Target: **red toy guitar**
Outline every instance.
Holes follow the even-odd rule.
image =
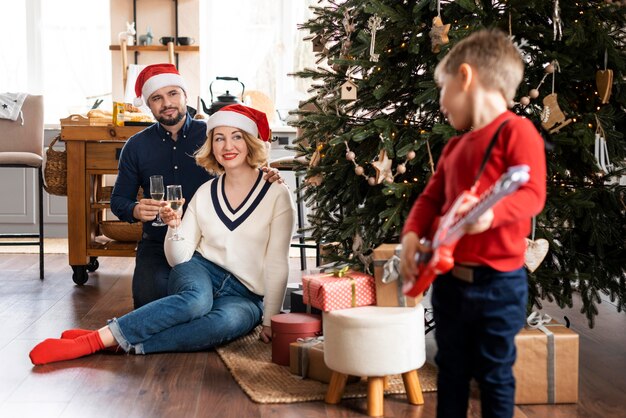
[[[483,193],[469,210],[458,217],[457,212],[460,205],[464,203],[474,193],[464,192],[459,196],[446,214],[442,217],[430,243],[422,238],[422,243],[429,245],[433,252],[415,254],[418,267],[417,279],[413,281],[404,281],[403,291],[407,296],[415,297],[423,293],[434,280],[436,276],[450,271],[454,267],[453,252],[458,241],[464,234],[464,226],[476,222],[479,217],[504,197],[512,193],[529,180],[529,167],[524,165],[510,167],[498,180],[494,185]]]

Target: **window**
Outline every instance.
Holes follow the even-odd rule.
[[[200,88],[208,93],[210,83],[218,76],[236,77],[246,85],[246,90],[258,90],[268,95],[273,102],[282,119],[286,118],[288,110],[297,107],[299,101],[305,98],[307,86],[297,79],[287,75],[308,66],[314,66],[315,59],[310,42],[301,41],[306,33],[297,29],[297,25],[307,20],[311,13],[309,9],[312,0],[301,1],[287,0],[232,0],[228,1],[210,1],[205,5],[201,3],[201,16],[207,16],[201,19],[202,58],[201,67],[208,70]],[[238,94],[241,87],[236,84],[226,85],[221,80],[213,85],[213,95],[215,100],[216,88],[219,94],[228,88],[231,94]]]
[[[52,1],[34,0],[2,0],[3,20],[3,32],[10,34],[10,41],[5,41],[0,49],[0,91],[23,91],[34,94],[43,94],[45,102],[45,124],[50,125],[59,125],[59,119],[71,113],[79,113],[88,110],[95,98],[108,95],[111,91],[111,59],[108,47],[110,40],[109,1],[59,0]]]
[[[0,50],[0,92],[25,92],[45,95],[45,125],[59,126],[59,119],[74,113],[85,113],[98,97],[110,102],[112,87],[111,61],[112,55],[108,48],[111,42],[110,1],[96,0],[0,0],[3,16],[3,33],[10,35]],[[282,119],[306,96],[307,82],[287,75],[316,63],[310,43],[301,39],[307,34],[297,29],[297,25],[310,17],[309,5],[317,4],[317,0],[244,0],[214,1],[197,0],[200,13],[201,74],[200,89],[207,105],[210,105],[209,84],[218,76],[233,76],[245,83],[247,91],[258,90],[269,96]],[[237,94],[240,86],[215,83],[214,98],[228,88],[232,94]]]

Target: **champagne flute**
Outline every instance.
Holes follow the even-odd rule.
[[[160,175],[154,175],[150,177],[150,195],[153,200],[162,201],[164,198],[164,191],[163,177]],[[158,212],[156,218],[152,225],[153,226],[165,226],[166,224],[162,222],[162,221]]]
[[[182,210],[182,198],[183,198],[181,185],[168,185],[166,191],[167,189],[167,200],[169,205],[173,211],[178,212]],[[167,239],[177,241],[185,239],[178,235],[178,225],[179,221],[177,221],[175,226],[175,230],[173,235]]]

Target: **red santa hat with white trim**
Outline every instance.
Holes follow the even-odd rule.
[[[271,132],[267,118],[265,113],[250,107],[238,104],[224,106],[208,118],[207,123],[207,132],[219,126],[226,126],[238,128],[266,142],[270,141]]]
[[[187,88],[184,80],[173,64],[162,63],[158,64],[149,65],[140,72],[136,80],[135,87],[135,91],[136,97],[133,104],[136,106],[141,106],[146,103],[149,97],[158,89],[169,86],[178,86],[186,92]]]

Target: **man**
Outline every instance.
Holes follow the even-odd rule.
[[[206,122],[194,119],[187,113],[187,86],[173,64],[154,64],[146,67],[138,76],[135,86],[135,105],[139,106],[145,101],[158,122],[131,137],[122,150],[119,161],[118,175],[111,198],[111,209],[120,220],[128,222],[143,222],[143,236],[137,248],[135,271],[133,275],[132,290],[135,309],[167,295],[167,286],[170,268],[165,257],[163,245],[167,228],[151,225],[161,207],[167,203],[149,198],[150,176],[161,175],[165,186],[173,184],[181,184],[185,201],[189,202],[200,185],[213,178],[206,170],[195,163],[194,153],[206,141]],[[270,170],[265,176],[270,181],[280,180],[276,170]],[[137,201],[139,187],[143,188],[144,197]]]

